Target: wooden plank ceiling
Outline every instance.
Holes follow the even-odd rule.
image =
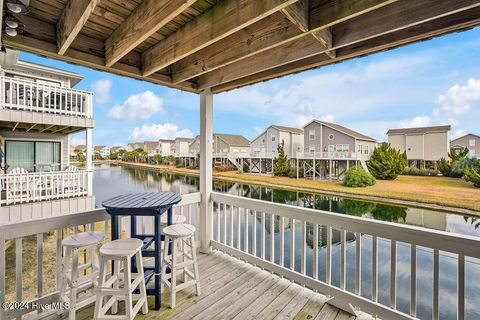
[[[15,37],[2,34],[2,42],[5,46],[117,74],[194,92],[209,88],[214,92],[221,92],[300,71],[319,67],[449,33],[475,27],[480,23],[480,0],[226,0],[30,0],[28,15],[16,15],[25,25],[26,32]]]

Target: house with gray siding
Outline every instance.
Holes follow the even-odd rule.
[[[285,153],[289,159],[294,158],[297,152],[303,150],[304,133],[302,129],[276,125],[272,125],[267,128],[259,135],[251,141],[251,153],[252,157],[267,158],[273,158],[277,156],[278,152],[277,150],[280,143],[284,142],[284,147]]]
[[[473,134],[470,133],[455,139],[451,140],[450,145],[451,148],[458,149],[456,150],[461,149],[468,148],[469,152],[468,156],[471,157],[480,158],[480,136]]]
[[[213,151],[214,155],[218,155],[222,154],[235,156],[241,154],[250,154],[250,141],[241,135],[231,134],[225,134],[213,133]],[[190,145],[189,148],[190,153],[195,155],[199,153],[200,149],[200,139],[198,134]]]
[[[84,78],[78,74],[25,61],[19,60],[19,52],[12,50],[0,52],[0,91],[2,95],[0,102],[0,146],[5,154],[1,164],[0,185],[3,190],[0,197],[0,223],[71,213],[93,209],[95,204],[92,190],[92,155],[93,151],[92,138],[92,130],[96,124],[93,118],[93,93],[73,88]],[[86,142],[85,151],[87,159],[86,169],[78,169],[70,165],[70,157],[71,149],[69,135],[84,132]]]
[[[313,156],[320,159],[324,158],[349,157],[353,158],[360,157],[364,160],[368,160],[373,152],[377,144],[376,139],[370,137],[348,128],[341,125],[318,120],[313,120],[304,126],[304,144],[303,153],[299,154],[300,157],[305,156]]]

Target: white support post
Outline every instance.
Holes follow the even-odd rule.
[[[93,150],[92,133],[93,129],[91,128],[87,128],[86,131],[86,167],[88,176],[88,180],[87,195],[92,197],[93,193],[93,166],[92,162]]]
[[[212,92],[208,89],[200,93],[200,191],[201,195],[200,212],[200,228],[201,252],[208,253],[211,249],[210,240],[211,242],[213,231],[213,207],[211,199],[212,185],[212,143],[213,139],[212,130],[213,98]]]

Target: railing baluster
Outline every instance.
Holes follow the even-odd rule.
[[[0,292],[4,293],[5,291],[6,293],[6,280],[5,282],[6,276],[6,253],[5,236],[3,232],[0,232]],[[0,306],[1,306],[6,302],[5,299],[6,294],[0,294]],[[5,319],[5,308],[0,307],[0,319]]]
[[[23,246],[22,244],[23,238],[16,238],[15,241],[15,256],[16,278],[16,301],[21,302],[22,300],[22,290],[23,276],[22,278],[23,272],[23,258],[22,260],[23,254]]]
[[[282,266],[284,266],[285,256],[285,219],[282,215],[280,218],[280,228],[279,226],[280,235],[279,252],[280,250],[279,264]]]
[[[234,206],[232,205],[230,205],[230,242],[230,246],[233,247],[234,245]]]
[[[295,219],[291,218],[290,221],[290,268],[291,270],[295,270]]]
[[[307,235],[306,226],[306,221],[302,221],[302,235],[301,239],[302,243],[301,265],[301,272],[302,274],[306,274],[306,246],[307,248],[306,241],[307,240],[306,233]]]
[[[433,320],[438,320],[439,318],[439,251],[438,249],[434,249],[433,254],[433,302],[432,306]]]
[[[270,256],[270,262],[274,263],[275,253],[275,248],[274,244],[275,240],[275,227],[274,229],[275,222],[275,218],[274,214],[270,214]]]
[[[60,290],[61,286],[62,276],[62,258],[63,254],[62,239],[62,234],[63,230],[61,229],[57,229],[56,232],[56,268],[57,272],[56,283],[56,290]],[[105,232],[108,232],[108,225],[106,225]]]
[[[252,210],[252,255],[256,256],[256,248],[257,244],[256,237],[257,232],[256,225],[256,220],[257,212],[254,210]]]
[[[355,292],[357,295],[361,295],[361,247],[362,237],[361,233],[357,232],[355,234],[356,243],[355,262]]]
[[[330,226],[326,226],[327,243],[326,248],[326,282],[331,285],[331,279],[332,279],[331,275],[332,261],[332,227]]]
[[[248,219],[249,215],[249,209],[244,208],[244,252],[249,252],[248,248],[249,240],[249,235],[248,231],[249,225]]]
[[[378,241],[377,236],[372,236],[372,283],[371,290],[372,300],[377,303],[378,297],[377,291],[378,285]]]
[[[37,233],[37,297],[42,297],[43,293],[43,233],[39,233],[38,235]]]
[[[397,245],[395,240],[391,240],[391,256],[390,277],[391,275],[390,284],[390,305],[392,309],[396,309],[396,295],[397,273]]]
[[[219,203],[217,205],[217,216],[217,239],[215,239],[219,242],[221,241],[220,232],[220,219],[221,205],[223,204]]]
[[[460,254],[458,256],[458,261],[457,284],[457,319],[462,320],[464,319],[465,315],[465,260],[465,256]]]
[[[319,228],[318,224],[313,224],[313,229],[314,227],[313,234],[313,255],[312,259],[313,265],[312,271],[313,269],[313,277],[314,279],[318,279],[318,241],[319,239],[318,226]]]
[[[411,244],[411,269],[410,274],[411,272],[410,297],[410,312],[411,316],[415,317],[416,315],[416,266],[417,262],[416,253],[416,246],[415,244]]]
[[[266,234],[265,225],[265,212],[262,211],[261,214],[261,258],[264,259],[265,259],[265,251],[266,243],[265,245],[266,239],[266,237],[265,232]]]
[[[236,246],[237,244],[237,249],[241,250],[241,209],[239,206],[237,209],[237,241]]]
[[[227,242],[227,203],[223,204],[223,215],[222,213],[223,219],[223,243],[226,244]]]
[[[340,287],[345,290],[346,284],[346,230],[341,229],[343,230],[340,230],[341,238],[341,243],[340,268]]]

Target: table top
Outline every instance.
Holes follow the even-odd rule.
[[[181,201],[181,196],[172,192],[144,192],[140,193],[135,193],[122,195],[103,201],[102,206],[109,210],[136,210],[134,209],[145,211],[145,210],[160,211],[160,213],[178,203]]]

